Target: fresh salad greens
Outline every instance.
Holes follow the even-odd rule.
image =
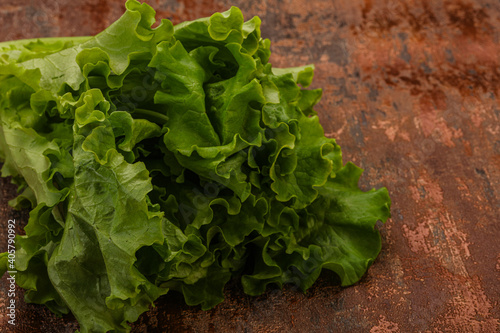
[[[44,304],[58,315],[72,312],[79,322],[81,332],[124,332],[159,297],[171,289],[183,293],[186,303],[208,309],[223,301],[225,284],[233,277],[239,278],[246,294],[261,295],[269,284],[293,283],[306,291],[324,268],[337,273],[345,287],[358,281],[379,253],[382,244],[374,223],[388,219],[390,202],[386,188],[362,192],[357,184],[362,171],[352,163],[342,164],[341,151],[334,139],[326,138],[313,108],[321,96],[321,90],[307,90],[313,76],[313,66],[277,69],[269,65],[270,41],[261,38],[259,17],[245,22],[238,8],[174,26],[168,19],[152,30],[156,12],[148,5],[128,0],[125,15],[95,37],[62,38],[0,43],[0,158],[3,162],[2,177],[10,176],[19,187],[19,196],[10,202],[14,207],[32,208],[25,235],[16,237],[16,281],[24,289],[26,302]],[[6,252],[0,256],[0,274],[7,272],[9,260]]]

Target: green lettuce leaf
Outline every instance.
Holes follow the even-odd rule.
[[[224,301],[224,287],[229,280],[239,278],[246,294],[261,295],[270,284],[293,284],[305,291],[313,284],[324,268],[337,273],[343,286],[354,284],[363,276],[382,248],[376,221],[386,222],[390,215],[390,199],[386,188],[364,192],[357,187],[362,170],[350,162],[343,164],[340,146],[325,134],[314,109],[321,96],[321,89],[307,89],[313,78],[314,65],[278,69],[269,64],[270,42],[261,38],[259,17],[245,21],[240,10],[234,6],[225,12],[174,26],[166,19],[153,29],[155,10],[135,0],[127,0],[125,14],[96,37],[29,40],[0,44],[0,157],[3,177],[11,176],[20,195],[9,203],[18,208],[32,208],[24,236],[16,236],[16,281],[25,291],[25,301],[45,305],[59,316],[72,312],[80,324],[80,332],[130,332],[130,326],[157,298],[173,289],[183,294],[187,304],[209,309]],[[0,254],[0,273],[7,271],[7,253]]]

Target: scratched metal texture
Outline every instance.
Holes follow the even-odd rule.
[[[380,228],[383,241],[382,252],[364,278],[354,286],[341,288],[333,274],[323,274],[306,295],[289,286],[281,290],[269,289],[262,297],[245,296],[237,281],[231,282],[226,291],[226,300],[211,311],[186,306],[179,295],[171,293],[158,300],[154,308],[133,325],[133,332],[283,332],[498,332],[500,328],[500,94],[500,4],[497,0],[373,1],[366,0],[250,1],[235,0],[169,1],[148,1],[156,9],[160,18],[169,18],[175,23],[209,15],[236,5],[242,9],[246,18],[258,15],[263,19],[262,35],[272,41],[272,63],[277,67],[294,66],[313,63],[317,66],[313,87],[324,88],[324,96],[317,109],[327,136],[336,138],[342,147],[345,161],[351,160],[366,170],[359,185],[365,189],[387,186],[392,198],[392,218]],[[0,0],[0,40],[51,36],[97,34],[124,12],[123,1],[28,1]],[[6,324],[6,277],[1,280],[0,303],[0,332],[73,332],[78,326],[71,316],[57,318],[43,307],[23,303],[21,290],[17,292],[17,325],[15,329]],[[0,230],[5,230],[8,219],[14,218],[23,225],[27,220],[27,212],[16,212],[7,206],[7,201],[15,197],[15,188],[2,179],[0,195]],[[0,231],[0,250],[6,249],[6,232]]]

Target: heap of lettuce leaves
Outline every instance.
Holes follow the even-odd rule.
[[[379,253],[382,244],[374,223],[388,219],[390,202],[386,188],[364,192],[357,185],[362,170],[351,163],[343,165],[340,148],[333,139],[326,137],[312,107],[320,100],[321,90],[306,90],[313,77],[313,66],[275,70],[269,63],[270,42],[261,38],[258,16],[244,23],[241,11],[234,7],[223,13],[173,26],[168,19],[152,30],[155,13],[148,5],[128,0],[125,15],[97,36],[2,43],[0,52],[0,158],[3,162],[2,175],[19,185],[19,196],[10,203],[21,208],[32,207],[25,236],[16,236],[16,281],[25,291],[26,302],[44,304],[57,314],[74,313],[82,332],[122,332],[169,289],[181,291],[187,304],[210,308],[223,301],[223,287],[234,276],[238,276],[247,295],[263,294],[267,285],[292,283],[306,291],[325,267],[339,275],[343,286],[357,282]],[[10,263],[6,252],[0,258],[0,274],[7,272]]]

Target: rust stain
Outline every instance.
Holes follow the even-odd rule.
[[[464,180],[458,177],[455,177],[454,179],[456,183],[457,187],[457,189],[460,193],[461,198],[466,199],[470,199],[471,197],[471,195],[469,187]]]
[[[483,8],[478,9],[471,3],[465,3],[461,1],[449,1],[445,3],[446,11],[451,24],[459,29],[464,36],[476,37],[477,33],[477,26],[484,22],[486,22],[489,17],[486,12]]]
[[[417,184],[423,187],[425,191],[426,195],[427,199],[428,198],[436,204],[441,204],[443,200],[443,191],[439,184],[428,179],[422,178],[417,179]]]
[[[470,243],[466,241],[468,236],[463,232],[459,230],[457,226],[457,222],[451,218],[447,211],[445,214],[440,216],[439,219],[442,222],[445,238],[448,243],[449,247],[449,258],[450,256],[453,268],[459,274],[463,276],[469,276],[468,272],[464,263],[464,260],[470,258],[470,254],[469,247]]]
[[[467,142],[463,142],[465,154],[470,157],[470,156],[474,155],[473,154],[472,148],[470,142],[466,141]]]
[[[405,130],[406,125],[408,118],[404,116],[398,124],[394,124],[394,122],[389,120],[378,120],[376,125],[373,125],[372,128],[377,129],[383,129],[385,134],[390,141],[401,140],[407,141],[407,142],[411,141],[410,133]]]
[[[384,75],[381,77],[387,85],[396,87],[403,83],[416,95],[426,92],[433,93],[440,84],[449,88],[458,89],[465,97],[473,90],[480,89],[484,92],[492,91],[498,94],[500,75],[497,64],[499,51],[499,45],[495,41],[494,34],[485,33],[494,29],[490,24],[485,10],[469,3],[459,2],[447,2],[445,6],[445,17],[436,17],[434,13],[441,7],[429,1],[423,1],[417,4],[407,2],[400,4],[394,3],[390,9],[382,7],[378,9],[363,10],[364,21],[360,27],[353,26],[353,34],[363,42],[355,53],[359,58],[359,62],[371,67],[375,65]],[[394,57],[395,42],[385,38],[381,40],[380,36],[397,27],[404,31],[397,40],[398,55]],[[449,27],[457,27],[462,33],[453,35],[452,42],[445,41],[442,36]],[[438,43],[450,46],[446,48],[431,46]],[[428,36],[431,29],[435,30],[437,36]],[[413,38],[408,38],[407,28],[411,30]],[[396,16],[403,20],[392,19]]]
[[[415,120],[415,124],[417,127],[422,129],[423,133],[426,137],[431,136],[439,140],[448,147],[454,147],[455,145],[454,139],[460,138],[464,135],[460,128],[457,129],[449,128],[445,120],[440,115],[440,111],[445,109],[442,104],[443,102],[439,103],[438,101],[443,101],[444,98],[439,100],[424,93],[419,100],[419,106],[421,111],[419,115]]]
[[[492,317],[491,311],[493,307],[491,303],[485,295],[478,278],[473,276],[470,280],[458,280],[454,281],[451,288],[452,298],[447,304],[448,310],[436,322],[452,331],[464,331],[464,327],[470,332],[497,332],[500,327],[500,319]]]
[[[364,3],[364,5],[362,9],[362,16],[365,21],[367,19],[367,15],[372,9],[372,1],[370,0],[365,0]]]
[[[369,333],[393,333],[400,332],[400,330],[398,324],[393,322],[388,321],[385,316],[381,315],[377,326],[372,327],[372,328]]]
[[[416,202],[420,201],[420,195],[419,191],[417,187],[413,185],[409,185],[408,188],[411,194],[412,199]]]
[[[100,31],[106,28],[111,23],[108,18],[109,17],[110,9],[110,5],[108,1],[104,0],[98,0],[88,9],[90,9],[90,13],[89,14],[93,16],[95,15],[96,17],[92,19],[99,23],[93,27],[98,30],[96,31]]]
[[[23,6],[17,5],[2,5],[1,12],[4,13],[11,13],[21,11],[23,10]]]
[[[423,252],[431,255],[450,271],[461,276],[469,276],[464,261],[471,256],[469,248],[470,244],[467,240],[467,234],[457,228],[457,222],[452,218],[448,212],[437,212],[430,209],[423,215],[422,222],[418,223],[416,227],[412,229],[407,225],[403,225],[403,231],[411,250],[415,253]],[[417,180],[418,186],[410,186],[409,188],[414,200],[420,201],[422,196],[425,201],[434,205],[439,205],[444,201],[442,188],[435,182],[430,181],[426,176]]]
[[[402,226],[403,232],[409,244],[410,249],[415,253],[424,252],[422,253],[426,254],[430,253],[430,249],[427,244],[426,239],[430,234],[430,230],[427,222],[425,221],[419,223],[415,229],[411,230],[406,224]]]

